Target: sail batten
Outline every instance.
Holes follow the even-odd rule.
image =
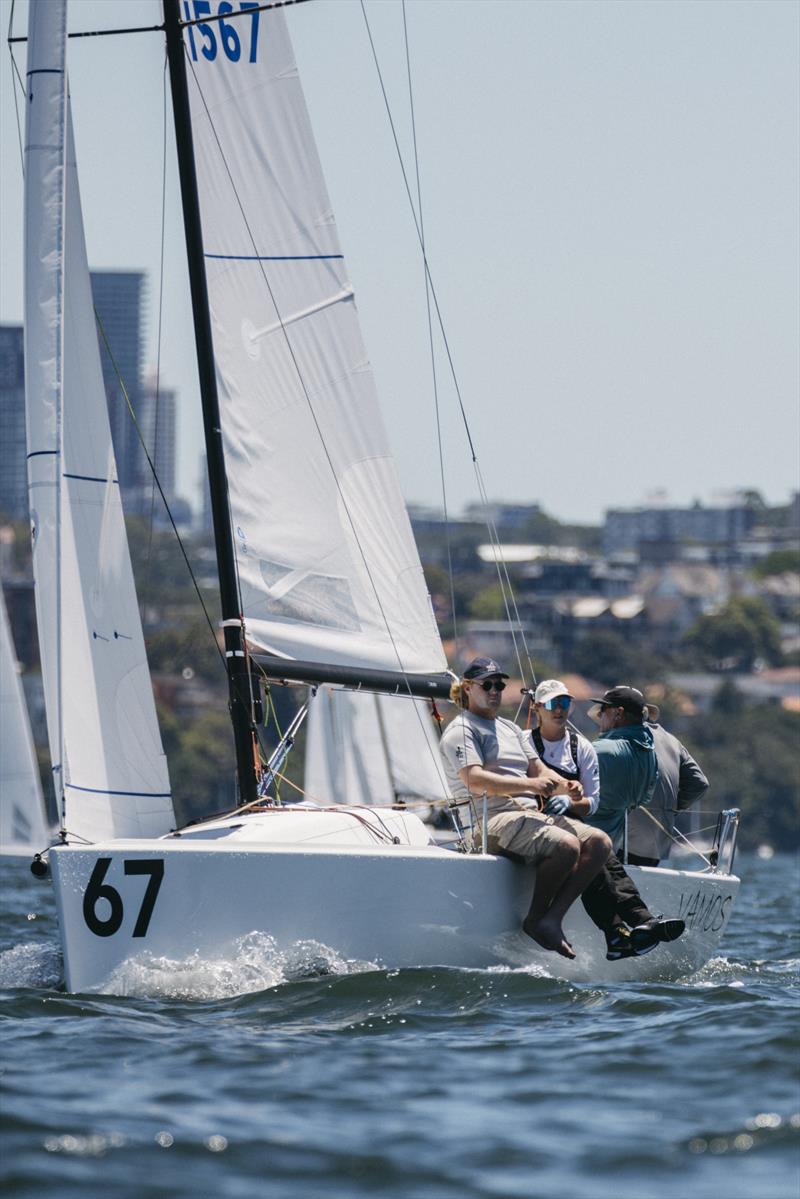
[[[283,12],[263,12],[257,52],[251,60],[205,59],[185,34],[194,86],[189,89],[222,427],[243,612],[249,641],[269,654],[398,672],[443,672],[446,664],[405,506],[379,411],[373,377],[359,327],[355,297],[338,238]]]

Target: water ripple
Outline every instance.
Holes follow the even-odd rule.
[[[797,1199],[798,1134],[795,1020],[800,958],[792,940],[797,920],[793,862],[778,855],[769,863],[751,863],[722,953],[690,980],[593,986],[553,979],[542,971],[429,969],[387,971],[370,962],[348,962],[312,941],[280,954],[268,937],[252,934],[218,960],[141,958],[115,976],[116,994],[67,995],[62,987],[51,893],[20,873],[3,877],[5,924],[0,939],[4,1148],[0,1189],[16,1199],[52,1194],[61,1199],[212,1199],[355,1199],[380,1194],[387,1199],[575,1199],[686,1199]]]

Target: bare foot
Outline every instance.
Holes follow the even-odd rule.
[[[574,959],[576,955],[564,937],[560,926],[552,925],[545,920],[537,922],[532,922],[527,919],[523,922],[523,931],[541,946],[547,950],[556,952],[569,959]]]

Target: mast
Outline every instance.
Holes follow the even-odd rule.
[[[178,0],[164,0],[164,17],[187,253],[213,521],[229,687],[229,709],[233,726],[240,798],[243,803],[253,803],[257,798],[256,751],[255,729],[252,717],[251,683],[242,630],[234,548],[228,502],[228,494],[203,251],[203,245],[184,51]]]

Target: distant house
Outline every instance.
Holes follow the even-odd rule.
[[[714,611],[726,603],[732,594],[732,575],[729,570],[705,564],[689,563],[673,563],[667,566],[643,571],[638,578],[638,590],[643,598],[646,611],[646,622],[653,640],[653,648],[665,650],[672,648],[701,616]]]

